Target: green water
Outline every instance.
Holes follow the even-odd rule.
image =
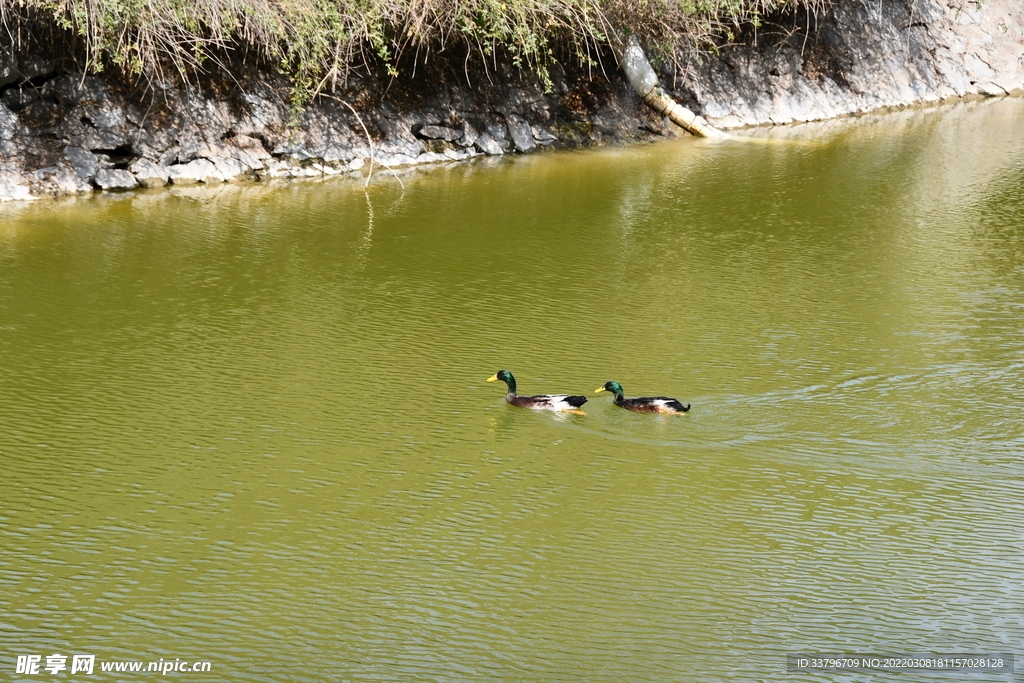
[[[100,673],[102,660],[209,660],[212,672],[167,674],[182,681],[703,681],[1020,680],[1009,674],[786,672],[786,653],[1018,653],[1024,656],[1024,100],[1009,100],[748,133],[772,142],[715,144],[691,139],[626,149],[549,153],[403,174],[377,173],[366,192],[355,180],[192,188],[0,207],[0,664],[4,680],[58,680],[50,674],[15,676],[17,655],[92,653],[101,679],[138,681],[147,674]],[[586,415],[525,411],[505,404],[503,385],[483,381],[502,367],[515,373],[522,393],[584,393]],[[593,393],[607,380],[619,380],[628,395],[668,395],[694,405],[689,416],[637,415]]]

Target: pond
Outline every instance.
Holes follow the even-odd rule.
[[[174,673],[180,681],[860,681],[865,672],[787,670],[787,653],[1024,653],[1024,322],[1024,100],[1009,99],[740,133],[757,141],[678,140],[637,147],[547,153],[392,174],[379,168],[366,188],[356,179],[174,189],[0,207],[0,462],[5,480],[0,515],[3,666],[14,672],[17,656],[63,654],[86,654],[112,661],[210,662],[211,673]],[[521,410],[504,402],[504,384],[483,381],[502,368],[515,374],[521,392],[586,394],[585,415]],[[666,395],[693,404],[687,416],[634,414],[593,392],[608,380],[620,381],[628,396]],[[1017,680],[1001,673],[907,671],[900,681]],[[137,680],[146,674],[106,673],[107,680]]]

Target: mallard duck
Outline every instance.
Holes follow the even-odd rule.
[[[667,397],[649,397],[625,398],[620,384],[614,381],[609,381],[599,388],[595,392],[609,391],[615,394],[614,404],[634,412],[645,413],[684,414],[690,410],[690,404],[684,405],[676,399]]]
[[[491,382],[500,380],[506,383],[508,388],[506,399],[508,403],[518,407],[540,410],[567,411],[579,414],[586,414],[577,409],[587,402],[587,398],[583,396],[561,395],[546,395],[520,396],[516,394],[516,381],[513,375],[507,370],[501,370],[485,381]]]

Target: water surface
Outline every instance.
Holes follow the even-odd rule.
[[[5,481],[0,512],[0,665],[13,671],[17,654],[94,653],[98,660],[209,660],[212,674],[172,674],[182,679],[257,681],[855,681],[861,673],[786,673],[786,652],[1024,652],[1024,431],[1021,418],[1024,342],[1024,100],[1009,100],[746,133],[769,142],[719,144],[691,139],[633,148],[541,154],[402,174],[377,173],[367,189],[354,180],[189,188],[0,207],[0,460]],[[587,393],[586,416],[516,410],[486,378],[503,367],[515,373],[522,391]],[[669,395],[694,405],[687,417],[632,415],[592,392],[612,378],[631,395]],[[962,672],[942,679],[1016,681]],[[900,681],[936,681],[936,673],[905,673]]]

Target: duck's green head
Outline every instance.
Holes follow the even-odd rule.
[[[491,382],[500,380],[507,384],[511,392],[515,392],[515,380],[512,374],[506,370],[499,370],[496,374],[488,378],[486,381]]]
[[[623,394],[623,390],[619,383],[612,381],[608,381],[601,387],[597,389],[595,393],[600,393],[603,391],[607,391],[611,392],[617,396],[621,396]]]

